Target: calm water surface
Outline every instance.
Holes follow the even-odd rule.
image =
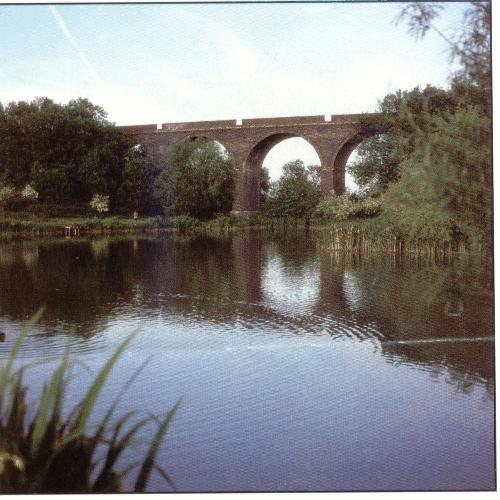
[[[412,259],[396,260],[391,256],[337,256],[321,248],[316,238],[300,233],[270,237],[251,233],[224,239],[167,237],[0,242],[0,328],[6,335],[0,346],[0,358],[5,358],[23,324],[39,306],[46,305],[45,316],[26,341],[21,354],[23,361],[49,360],[31,370],[29,380],[31,395],[35,399],[44,377],[66,345],[68,330],[78,334],[72,349],[79,362],[70,391],[73,399],[81,394],[91,376],[126,335],[138,328],[138,333],[112,373],[95,413],[100,415],[134,370],[149,358],[147,366],[123,397],[120,410],[138,409],[141,414],[166,412],[180,396],[182,401],[158,460],[169,471],[179,491],[440,490],[495,489],[493,299],[490,267],[476,259],[465,258],[445,264]],[[162,478],[151,477],[150,491],[169,491]]]

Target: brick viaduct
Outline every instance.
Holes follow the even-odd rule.
[[[269,151],[277,144],[283,140],[294,137],[304,138],[314,147],[321,161],[321,187],[323,195],[345,193],[345,166],[350,154],[363,139],[382,131],[377,123],[378,114],[371,114],[332,115],[329,120],[322,115],[312,116],[273,118],[243,119],[240,125],[235,120],[171,123],[144,125],[123,126],[119,127],[145,148],[147,154],[155,164],[159,164],[161,158],[170,147],[187,138],[204,137],[215,140],[224,146],[237,162],[238,169],[232,213],[239,214],[260,212],[260,173],[263,161]]]

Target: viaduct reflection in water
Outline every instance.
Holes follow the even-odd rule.
[[[468,258],[442,265],[411,260],[398,261],[390,256],[340,256],[318,249],[313,236],[300,233],[266,237],[254,232],[226,238],[105,238],[91,240],[0,242],[0,324],[7,334],[4,344],[9,344],[9,325],[19,325],[43,305],[47,307],[38,335],[55,335],[73,326],[81,337],[98,336],[114,318],[131,316],[143,318],[165,313],[187,318],[193,323],[208,321],[231,326],[250,325],[256,330],[266,324],[268,334],[312,335],[373,341],[389,362],[421,365],[434,374],[444,371],[462,391],[467,392],[478,379],[493,384],[493,342],[473,339],[493,336],[492,268]]]

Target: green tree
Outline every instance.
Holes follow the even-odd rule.
[[[283,166],[283,173],[280,179],[272,184],[270,192],[265,204],[264,209],[267,214],[273,217],[283,217],[304,218],[309,219],[314,211],[320,199],[321,195],[318,178],[318,168],[314,166],[305,167],[303,161],[297,160],[289,162]]]
[[[120,206],[130,211],[134,211],[143,212],[147,205],[150,194],[150,178],[149,165],[143,148],[139,146],[131,148],[125,159],[125,165],[122,174],[122,181],[119,190],[118,197]]]
[[[47,98],[38,98],[30,102],[12,102],[0,109],[0,181],[20,189],[30,182],[36,186],[42,201],[88,201],[94,191],[106,192],[114,201],[124,165],[124,157],[130,145],[124,134],[107,121],[104,110],[85,99],[70,100],[66,105],[58,104]]]
[[[383,192],[388,188],[389,184],[398,180],[400,176],[399,168],[403,160],[411,154],[415,146],[415,129],[426,130],[432,126],[433,117],[445,115],[457,107],[458,99],[451,91],[428,85],[424,89],[417,87],[409,91],[398,91],[384,97],[379,106],[381,117],[374,127],[385,132],[366,139],[357,147],[357,159],[348,167],[348,171],[353,177],[362,190],[369,191],[373,194]]]
[[[261,205],[264,205],[268,195],[271,185],[270,175],[267,167],[263,166],[261,170],[260,181],[260,197]]]
[[[418,2],[412,2],[405,7],[398,18],[397,22],[406,21],[409,31],[417,40],[423,38],[430,29],[435,32],[446,41],[449,47],[451,60],[459,60],[460,68],[454,76],[471,82],[486,91],[489,95],[491,91],[491,2],[471,2],[469,7],[465,10],[461,29],[456,31],[451,38],[447,36],[437,27],[435,22],[445,6],[439,4]]]
[[[435,4],[412,3],[403,9],[401,19],[407,20],[411,32],[419,38],[432,28],[449,42],[451,58],[461,62],[461,69],[454,74],[449,89],[439,89],[431,86],[406,92],[396,92],[385,97],[381,104],[382,124],[388,128],[385,136],[366,141],[360,149],[360,158],[350,170],[361,185],[370,186],[372,191],[386,191],[383,196],[384,216],[391,220],[403,234],[419,237],[455,236],[489,240],[491,235],[492,191],[491,158],[491,78],[489,33],[491,25],[489,4],[481,2],[473,4],[466,10],[463,29],[448,39],[436,28],[434,22],[442,7]]]
[[[218,213],[226,213],[230,211],[232,206],[235,169],[235,162],[218,144],[211,140],[204,138],[185,139],[172,149],[163,160],[163,164],[159,175],[155,183],[155,195],[163,210],[166,215],[178,215],[185,214],[202,219],[207,219]]]
[[[487,241],[491,238],[492,192],[491,135],[491,71],[489,55],[490,46],[489,37],[491,24],[490,5],[482,2],[473,4],[466,10],[464,28],[453,39],[449,40],[451,57],[459,60],[461,68],[454,76],[444,104],[439,113],[434,113],[427,107],[421,110],[412,110],[406,142],[410,146],[399,164],[400,174],[399,182],[390,187],[384,199],[386,213],[398,224],[420,236],[426,230]],[[436,29],[432,22],[440,11],[431,6],[412,4],[402,11],[415,35],[422,36],[430,29]]]

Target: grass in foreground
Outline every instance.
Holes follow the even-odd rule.
[[[4,365],[0,367],[0,493],[108,493],[121,491],[123,479],[138,467],[133,492],[141,492],[145,490],[151,471],[156,470],[174,490],[174,485],[167,473],[155,461],[156,455],[178,406],[180,400],[160,419],[153,416],[137,419],[134,412],[129,412],[114,420],[114,412],[123,392],[119,394],[102,419],[96,424],[90,424],[90,417],[96,401],[112,368],[131,340],[132,334],[122,342],[97,374],[84,396],[67,415],[63,411],[71,363],[68,346],[59,364],[45,384],[36,408],[29,408],[27,400],[27,388],[22,380],[27,367],[13,368],[22,343],[29,330],[40,318],[42,312],[38,312],[25,328],[16,341],[9,356]],[[149,443],[143,460],[118,470],[117,461],[131,445],[139,430],[151,422],[155,423],[157,428]],[[125,389],[139,373],[139,368],[124,385]]]

